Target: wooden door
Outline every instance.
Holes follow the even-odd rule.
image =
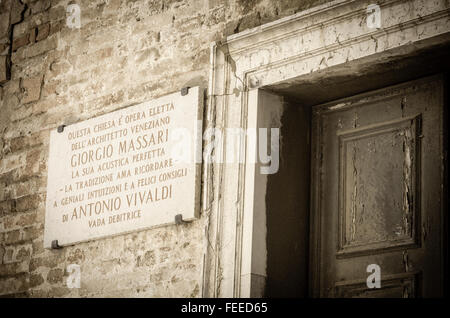
[[[319,106],[313,107],[313,176],[311,218],[311,294],[316,297],[438,297],[443,295],[443,170],[443,105],[444,88],[442,76],[435,76],[394,86]],[[366,270],[369,264],[377,264],[381,271],[381,287],[369,289],[366,283],[367,278],[371,273]]]

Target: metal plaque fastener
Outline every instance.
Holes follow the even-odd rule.
[[[63,247],[58,244],[58,240],[53,240],[51,243],[51,248],[54,249],[60,249]]]
[[[181,90],[181,95],[184,96],[188,94],[189,92],[189,88],[191,87],[183,87]]]
[[[63,125],[58,126],[57,131],[58,133],[62,133],[63,132],[65,127],[67,126],[63,124]]]
[[[190,223],[192,221],[187,221],[183,220],[182,215],[183,214],[177,214],[175,217],[175,222],[177,225]]]

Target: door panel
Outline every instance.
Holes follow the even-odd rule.
[[[443,294],[442,199],[443,169],[443,80],[439,75],[391,87],[327,104],[313,107],[313,159],[312,236],[311,291],[313,296],[330,297],[437,297]],[[369,264],[378,264],[381,269],[381,289],[367,289],[366,280],[370,274],[366,270]]]

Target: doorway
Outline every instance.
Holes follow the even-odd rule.
[[[266,194],[267,252],[267,272],[265,297],[386,297],[391,298],[442,297],[445,292],[447,254],[446,197],[446,146],[445,99],[447,83],[444,75],[430,75],[312,106],[301,106],[292,96],[284,95],[284,110],[281,127],[280,172],[268,177]],[[381,283],[375,288],[368,288],[367,277],[373,273],[373,265],[379,269]]]
[[[393,86],[319,106],[313,107],[313,196],[311,208],[311,295],[321,297],[439,297],[443,295],[443,195],[442,191],[444,174],[443,165],[443,123],[444,81],[442,76],[434,76]],[[379,287],[369,288],[366,281],[371,271],[369,265],[377,267],[381,275]]]

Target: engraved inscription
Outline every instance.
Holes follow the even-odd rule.
[[[172,157],[173,148],[187,141],[174,138],[176,130],[183,129],[185,139],[190,137],[189,144],[195,147],[193,153],[197,153],[198,141],[198,127],[201,114],[201,102],[199,87],[191,88],[186,96],[177,93],[127,108],[66,127],[60,134],[56,130],[51,133],[50,146],[44,245],[50,248],[52,240],[58,240],[59,245],[69,244],[170,223],[174,222],[175,215],[182,214],[184,219],[192,219],[198,217],[199,173],[199,164],[192,158],[181,159]]]

